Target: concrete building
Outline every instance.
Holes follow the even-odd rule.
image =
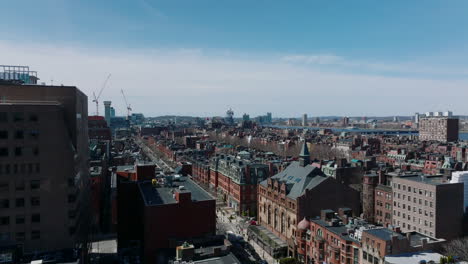
[[[422,141],[429,141],[450,142],[457,141],[459,136],[459,119],[457,118],[445,116],[439,116],[435,117],[431,116],[429,117],[421,118],[419,124],[419,139]]]
[[[87,225],[90,221],[89,209],[88,132],[88,113],[87,96],[75,87],[67,86],[20,85],[0,84],[0,93],[4,99],[0,101],[0,241],[8,240],[21,244],[25,253],[55,250],[74,247],[87,235]]]
[[[307,114],[303,114],[302,119],[302,126],[308,126],[308,118]]]
[[[468,171],[458,171],[452,173],[452,178],[450,182],[451,183],[464,183],[464,193],[463,197],[464,201],[464,211],[467,212],[468,212]]]
[[[401,176],[392,178],[393,198],[393,225],[401,227],[402,232],[407,232],[416,231],[432,237],[448,239],[452,239],[460,236],[462,232],[463,210],[463,183],[450,183],[445,180],[443,176],[436,176],[412,175],[410,176]]]
[[[104,102],[105,114],[105,119],[109,127],[111,126],[111,116],[112,118],[111,109],[111,101],[104,101],[103,104]]]

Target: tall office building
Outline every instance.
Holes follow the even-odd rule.
[[[272,113],[271,112],[267,112],[266,118],[266,122],[270,124],[272,123]]]
[[[302,126],[307,126],[308,124],[307,120],[308,118],[307,114],[303,114],[302,119]]]
[[[111,123],[111,112],[112,114],[111,107],[112,109],[111,105],[111,101],[104,101],[103,104],[104,102],[105,112],[105,119],[109,127],[110,127]]]
[[[88,196],[88,129],[87,125],[88,113],[87,96],[75,87],[63,86],[0,84],[0,93],[3,98],[0,102],[0,242],[17,243],[27,253],[72,248],[85,239],[90,216],[87,210]]]

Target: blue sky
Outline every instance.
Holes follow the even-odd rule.
[[[221,115],[229,105],[238,115],[247,112],[254,115],[270,111],[278,116],[321,115],[408,115],[416,111],[434,111],[451,109],[460,114],[468,114],[465,104],[459,97],[468,97],[468,1],[229,1],[211,0],[187,1],[117,0],[109,1],[18,0],[2,3],[0,12],[3,22],[0,46],[11,52],[0,54],[1,64],[27,64],[38,70],[42,81],[77,85],[89,95],[98,88],[110,71],[113,75],[109,87],[102,96],[112,100],[118,108],[123,108],[119,92],[121,88],[126,89],[134,109],[152,115],[166,114]]]

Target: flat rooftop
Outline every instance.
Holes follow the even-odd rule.
[[[403,176],[403,175],[396,178],[399,178],[409,180],[411,181],[423,183],[432,185],[436,185],[451,184],[448,180],[447,182],[446,180],[443,176],[439,175],[419,175]]]
[[[200,201],[215,200],[212,196],[190,179],[187,177],[180,177],[180,181],[173,181],[172,186],[170,187],[154,187],[151,181],[143,181],[138,183],[139,188],[146,205],[149,206],[169,204],[173,204],[177,203],[176,199],[175,199],[173,194],[176,192],[190,192],[192,201],[195,202]],[[179,186],[184,186],[184,190],[179,191]]]

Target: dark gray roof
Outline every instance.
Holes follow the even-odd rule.
[[[406,237],[398,233],[386,228],[378,228],[376,229],[371,229],[365,230],[363,231],[381,239],[388,241],[392,240],[392,236],[397,236],[399,240],[400,239],[404,239]]]
[[[305,190],[309,190],[314,188],[327,179],[327,178],[319,168],[310,165],[303,167],[297,161],[291,163],[286,169],[279,173],[271,177],[272,180],[276,180],[281,182],[285,182],[287,186],[287,196],[292,199],[296,199],[304,194]],[[260,184],[267,186],[267,180],[263,180]]]
[[[179,191],[179,186],[184,186],[184,190],[180,192],[191,192],[191,197],[192,201],[197,202],[195,201],[215,200],[212,196],[187,177],[181,177],[181,181],[173,181],[173,187],[154,187],[151,181],[144,181],[138,183],[140,191],[142,195],[146,205],[150,206],[153,205],[158,205],[178,203],[177,202],[172,194],[176,191]]]
[[[192,263],[199,264],[240,264],[241,262],[231,253],[228,254],[228,255],[201,260],[195,261]]]

